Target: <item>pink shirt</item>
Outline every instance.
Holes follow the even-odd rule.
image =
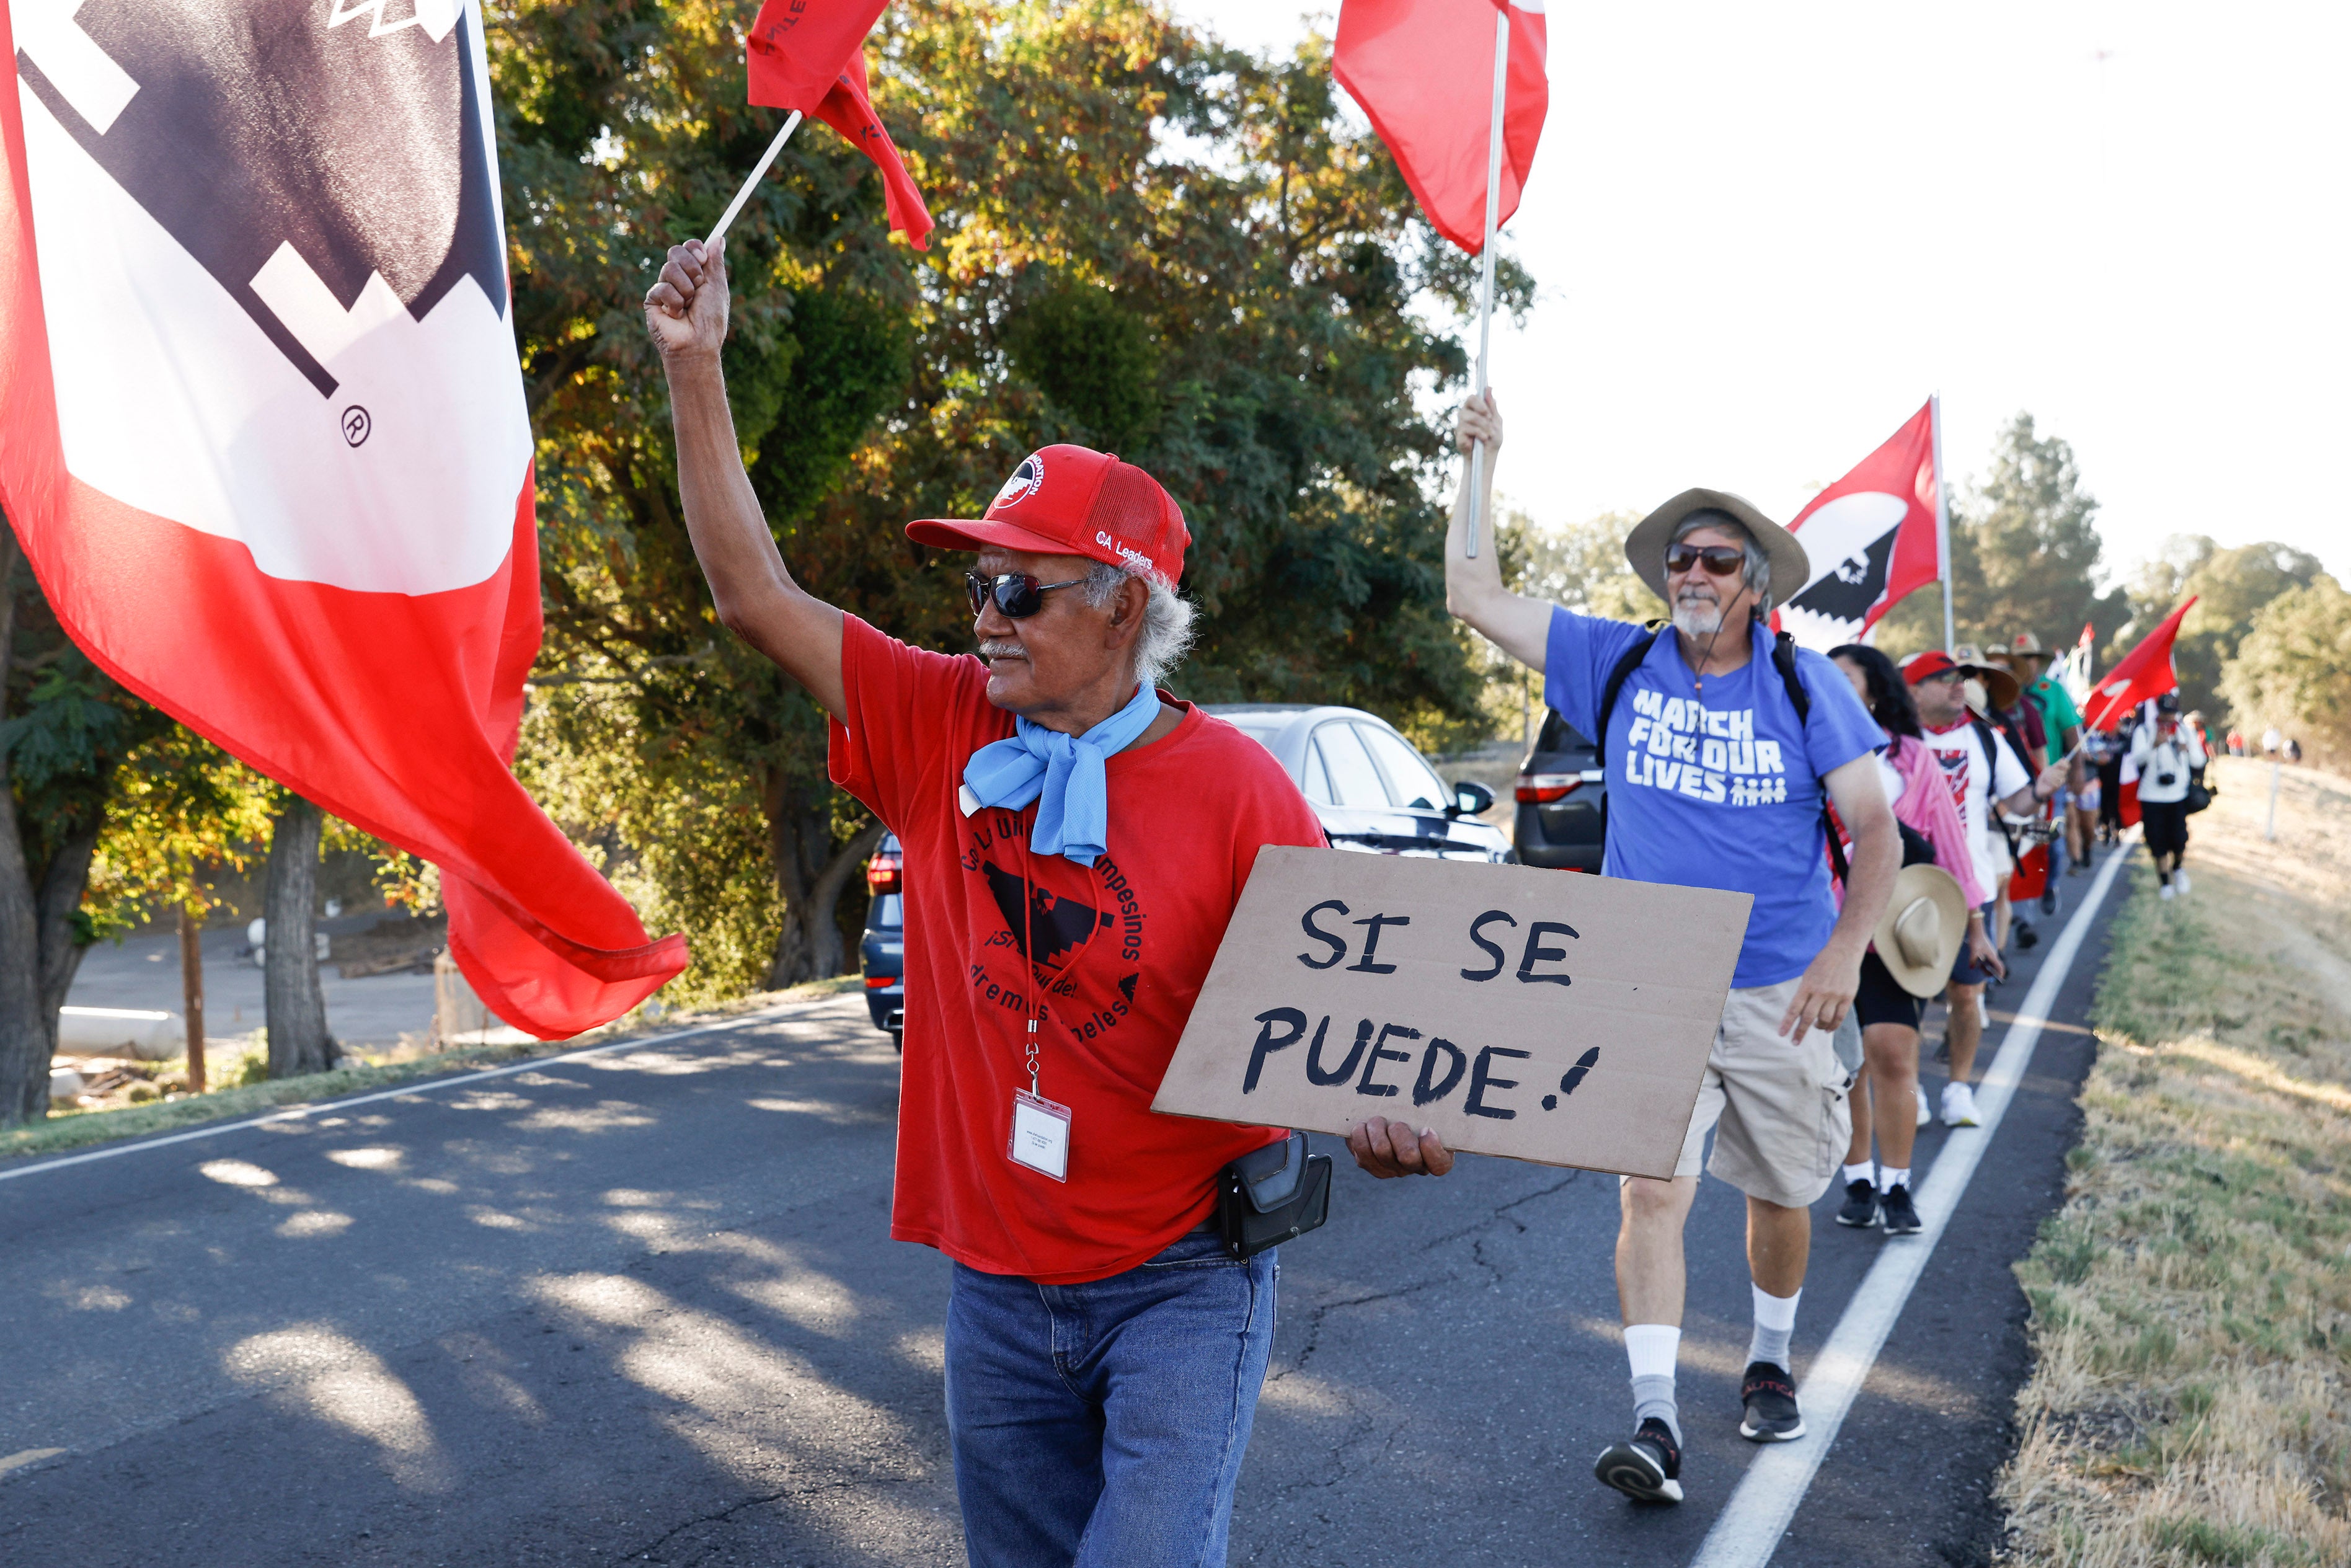
[[[1935,862],[1956,878],[1970,909],[1975,909],[1991,898],[1978,878],[1970,839],[1936,758],[1917,739],[1907,736],[1894,737],[1884,756],[1904,780],[1904,787],[1893,808],[1896,819],[1927,837],[1934,846]]]

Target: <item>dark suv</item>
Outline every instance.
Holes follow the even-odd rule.
[[[904,894],[903,850],[894,834],[887,834],[866,864],[865,873],[871,897],[866,925],[861,943],[864,991],[873,1026],[891,1034],[894,1044],[903,1047],[904,1010]]]
[[[1514,840],[1520,862],[1531,866],[1596,873],[1603,867],[1605,781],[1593,744],[1552,711],[1520,771],[1515,789],[1517,806]]]

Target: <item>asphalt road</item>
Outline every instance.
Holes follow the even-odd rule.
[[[493,1564],[922,1564],[962,1562],[940,1398],[944,1261],[885,1237],[897,1063],[853,996],[761,1022],[329,1108],[316,1114],[0,1180],[0,1562],[61,1565]],[[1629,1423],[1612,1281],[1613,1179],[1471,1156],[1446,1180],[1377,1184],[1345,1163],[1327,1228],[1285,1249],[1278,1346],[1236,1512],[1236,1563],[1654,1564],[1688,1562],[1755,1451],[1735,1435],[1749,1310],[1738,1195],[1709,1178],[1695,1208],[1681,1389],[1690,1500],[1677,1510],[1635,1508],[1590,1479],[1592,1457]],[[2085,945],[2006,1120],[1773,1560],[1782,1564],[1947,1565],[1987,1561],[1998,1522],[1987,1489],[2012,1440],[2010,1399],[2024,1372],[2023,1300],[2009,1269],[2058,1199],[2092,1040],[2081,1027],[2105,938]],[[1836,1228],[1823,1198],[1796,1344],[1800,1377],[1879,1249],[1917,1243]],[[1921,1134],[1919,1167],[1957,1137],[1938,1126]],[[1996,998],[2022,999],[2045,942]]]

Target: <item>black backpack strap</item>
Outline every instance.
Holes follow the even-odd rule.
[[[1970,722],[1984,749],[1987,760],[1987,812],[2006,843],[2012,861],[2021,861],[2022,855],[2014,830],[2006,822],[1997,793],[1997,759],[1999,740],[2007,738],[1980,716],[1970,710]],[[2017,753],[2022,763],[2022,750],[2011,743],[2011,751]]]
[[[1635,642],[1622,654],[1605,680],[1596,718],[1593,740],[1595,768],[1604,774],[1606,767],[1606,744],[1610,716],[1625,685],[1646,657],[1664,632],[1664,622],[1654,619],[1646,624],[1652,634],[1646,640]],[[1602,838],[1604,846],[1608,822],[1609,802],[1614,790],[1604,787],[1601,800]]]
[[[1659,621],[1652,621],[1646,623],[1652,636],[1628,647],[1606,677],[1597,711],[1593,742],[1596,766],[1605,769],[1607,736],[1611,714],[1624,686],[1654,647],[1665,623]]]
[[[1811,700],[1797,668],[1795,642],[1792,634],[1782,630],[1776,634],[1771,659],[1781,676],[1788,696],[1799,721],[1800,730],[1808,727]],[[1822,819],[1833,873],[1838,882],[1849,881],[1849,864],[1823,789]]]

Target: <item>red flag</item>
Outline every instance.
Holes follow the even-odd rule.
[[[817,114],[852,59],[858,57],[887,0],[763,0],[747,40],[750,103]]]
[[[885,206],[890,229],[903,233],[914,249],[926,249],[926,235],[935,225],[920,192],[870,100],[862,51],[852,53],[847,66],[816,110],[816,115],[856,144],[878,166],[884,183]]]
[[[1474,256],[1483,250],[1495,47],[1494,0],[1343,0],[1333,55],[1333,75],[1364,110],[1397,163],[1425,214],[1441,235]],[[1547,111],[1547,26],[1541,0],[1513,0],[1509,5],[1510,31],[1499,219],[1506,223],[1515,211],[1531,169]]]
[[[1774,625],[1784,625],[1800,644],[1822,652],[1857,640],[1905,595],[1942,576],[1936,523],[1938,491],[1930,402],[1844,476],[1813,497],[1789,526],[1805,548],[1813,576],[1774,611]]]
[[[540,626],[529,424],[516,350],[478,7],[418,6],[416,25],[373,31],[302,0],[256,0],[251,5],[184,9],[162,27],[132,5],[0,12],[0,496],[57,615],[90,657],[130,689],[335,814],[442,867],[453,957],[497,1016],[544,1039],[569,1036],[618,1017],[685,966],[683,938],[651,942],[633,911],[535,805],[509,770]],[[356,173],[350,149],[373,150]]]
[[[831,125],[862,150],[879,168],[884,183],[885,208],[891,229],[904,234],[914,249],[926,249],[926,235],[935,227],[921,193],[871,102],[862,43],[883,7],[883,0],[764,0],[747,46],[751,104],[800,110]]]
[[[2149,634],[2135,646],[2096,686],[2085,711],[2085,727],[2095,730],[2116,727],[2138,704],[2176,689],[2179,684],[2170,660],[2173,643],[2184,616],[2199,600],[2192,595]]]

